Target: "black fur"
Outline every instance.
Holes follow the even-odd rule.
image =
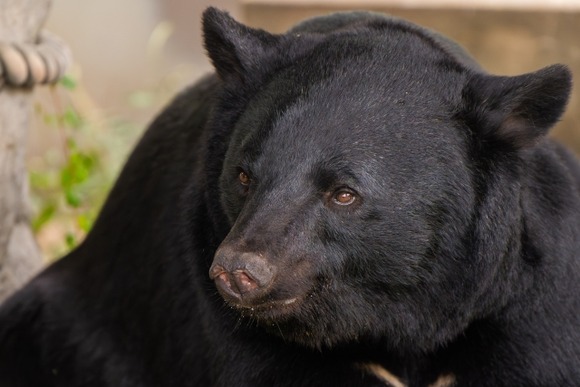
[[[88,238],[72,253],[58,261],[0,307],[0,386],[378,386],[386,384],[365,365],[379,365],[410,386],[427,386],[445,375],[452,375],[456,386],[576,386],[580,384],[580,167],[573,156],[545,136],[564,111],[572,80],[566,67],[557,65],[516,77],[489,76],[457,44],[435,33],[395,18],[363,12],[330,15],[303,22],[285,34],[274,35],[239,24],[224,13],[210,7],[204,15],[205,46],[217,72],[182,93],[155,120],[131,156]],[[258,256],[275,275],[264,296],[251,304],[219,293],[207,272],[222,260],[241,261],[246,254]],[[336,199],[343,193],[354,199],[345,206]]]

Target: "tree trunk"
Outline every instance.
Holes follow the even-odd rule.
[[[28,177],[25,164],[25,155],[31,110],[31,97],[32,88],[15,88],[0,84],[0,301],[26,282],[42,267],[42,258],[29,224],[28,213]],[[0,42],[9,43],[35,43],[49,11],[50,0],[0,0]]]

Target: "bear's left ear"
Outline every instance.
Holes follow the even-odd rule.
[[[225,81],[229,80],[247,82],[255,72],[259,72],[266,63],[265,59],[272,54],[273,49],[279,38],[262,30],[254,29],[237,22],[226,13],[210,6],[203,14],[203,22],[204,44],[210,58],[220,78]]]
[[[510,149],[518,149],[532,146],[538,142],[560,118],[565,109],[571,89],[572,77],[567,67],[563,65],[553,65],[535,72],[513,77],[499,76],[477,73],[470,78],[464,90],[464,118],[475,133],[486,143],[507,145]]]

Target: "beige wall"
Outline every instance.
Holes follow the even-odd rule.
[[[311,6],[308,1],[281,0],[128,0],[55,0],[46,26],[60,36],[71,46],[83,84],[94,105],[105,115],[117,115],[144,125],[159,108],[159,104],[149,109],[137,110],[128,103],[131,92],[158,88],[160,83],[165,82],[164,90],[169,90],[168,95],[211,69],[202,46],[200,22],[202,10],[211,5],[225,9],[241,20],[273,32],[281,32],[301,19],[330,12],[356,8],[357,0],[323,1],[318,2],[337,5]],[[492,73],[512,75],[534,70],[553,63],[566,63],[580,80],[580,11],[511,11],[390,8],[375,5],[388,0],[368,1],[371,10],[387,12],[435,29],[460,42]],[[580,81],[577,80],[567,114],[554,132],[557,136],[580,152]],[[151,53],[151,37],[162,22],[172,30],[166,41],[155,53]],[[39,135],[36,148],[44,146]],[[291,3],[302,4],[293,6],[285,5]],[[356,4],[350,8],[343,4]]]
[[[204,9],[211,5],[227,10],[235,17],[239,17],[238,0],[54,0],[45,27],[67,43],[72,50],[74,65],[70,72],[79,85],[71,97],[71,102],[84,118],[91,122],[92,131],[102,129],[103,135],[120,139],[111,151],[112,163],[121,164],[135,141],[152,118],[177,91],[212,69],[201,44],[201,16]],[[58,153],[61,149],[62,136],[58,131],[46,126],[42,118],[35,114],[29,138],[28,159],[34,164],[45,163],[36,156],[44,157],[52,148]],[[37,104],[47,111],[59,111],[69,100],[63,97],[58,104],[49,88],[43,87],[35,89]],[[136,106],[131,97],[142,91],[155,96],[155,100],[146,106]],[[111,121],[123,123],[123,130],[112,127]]]
[[[212,5],[225,9],[238,17],[238,1],[232,0],[54,0],[47,24],[47,28],[58,35],[70,45],[76,63],[75,74],[79,76],[94,102],[107,113],[124,115],[133,113],[128,105],[128,95],[137,90],[154,88],[161,79],[178,71],[182,82],[188,82],[211,70],[201,43],[201,14],[206,7]],[[155,33],[164,27],[169,36],[157,47],[153,42]]]

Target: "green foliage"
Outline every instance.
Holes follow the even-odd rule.
[[[128,94],[124,113],[129,113],[128,117],[111,115],[109,111],[96,106],[80,81],[68,75],[62,78],[57,85],[38,91],[50,94],[36,105],[35,120],[39,127],[43,127],[41,150],[30,157],[28,166],[33,217],[32,224],[44,256],[51,259],[61,256],[81,242],[92,226],[116,175],[122,166],[127,152],[131,150],[146,121],[141,121],[157,111],[167,102],[191,75],[186,67],[179,66],[159,81],[144,85],[143,89]],[[155,54],[157,49],[150,52]]]
[[[35,90],[36,95],[49,91],[50,97],[37,104],[35,118],[38,127],[43,127],[41,149],[31,153],[28,160],[31,201],[33,213],[32,225],[44,255],[50,258],[61,256],[82,241],[92,226],[116,175],[119,171],[127,154],[133,147],[147,120],[167,102],[191,77],[193,68],[186,64],[181,64],[174,67],[159,79],[152,82],[144,82],[139,90],[135,90],[127,96],[126,105],[116,103],[115,109],[101,109],[90,96],[79,79],[66,75],[54,86]],[[154,66],[164,64],[164,46],[174,30],[169,22],[161,22],[152,31],[147,50],[149,59]],[[116,116],[110,111],[121,111],[128,116]]]
[[[91,228],[101,205],[111,185],[111,179],[102,167],[102,159],[107,149],[102,139],[97,138],[87,144],[87,140],[97,132],[79,113],[70,100],[69,93],[77,88],[77,82],[67,76],[61,80],[59,85],[50,90],[53,104],[36,104],[36,114],[49,130],[55,130],[56,145],[47,147],[42,156],[43,162],[40,166],[30,168],[29,179],[34,216],[32,220],[33,229],[38,234],[52,227],[62,236],[62,242],[56,250],[47,252],[51,255],[58,256],[75,247]]]

